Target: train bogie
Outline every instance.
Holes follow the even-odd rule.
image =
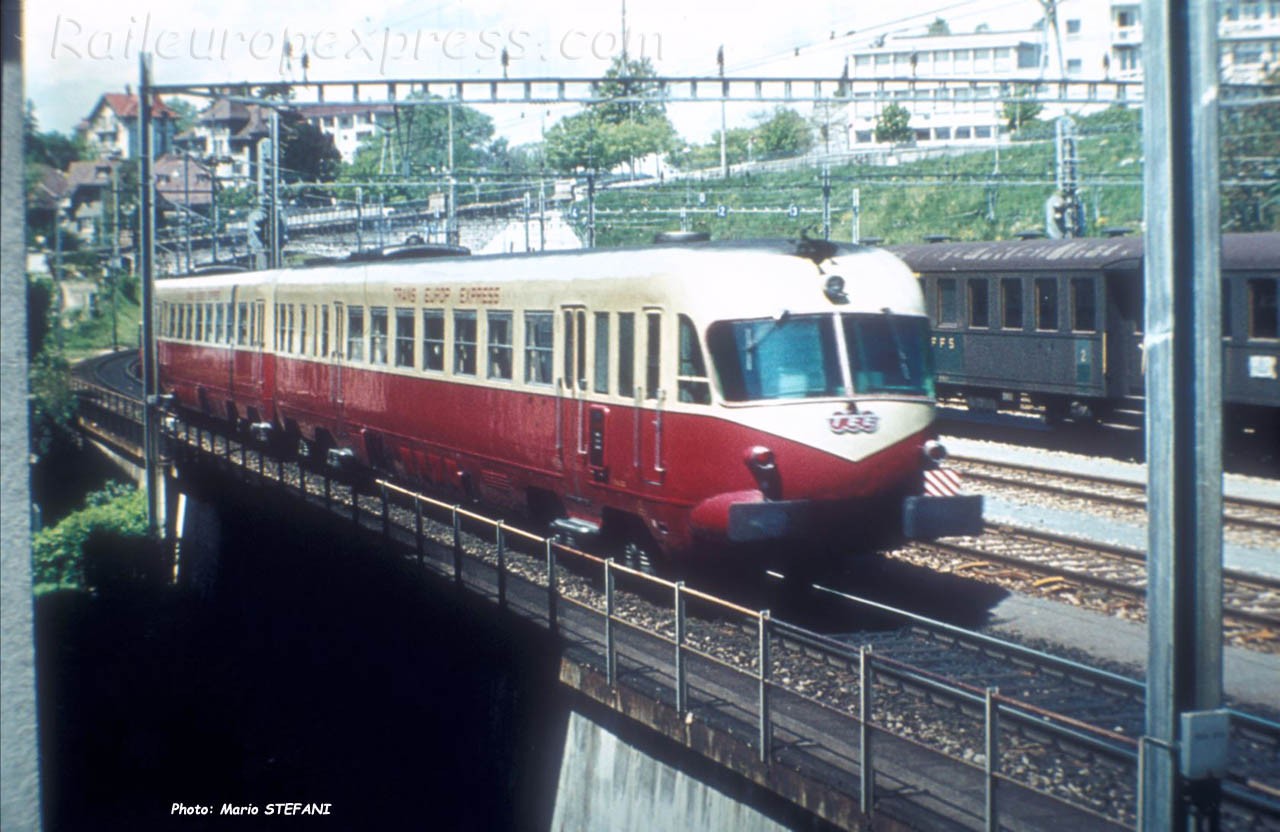
[[[250,407],[311,454],[446,488],[462,497],[552,520],[574,538],[597,536],[675,556],[760,542],[863,533],[889,526],[930,535],[973,532],[982,523],[977,499],[926,494],[923,471],[936,464],[923,452],[932,435],[934,395],[927,326],[918,286],[910,272],[885,252],[803,241],[393,263],[363,263],[257,275],[168,281],[161,285],[162,382],[188,409],[220,404],[242,416]]]

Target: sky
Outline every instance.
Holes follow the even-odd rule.
[[[509,76],[599,77],[621,48],[623,0],[364,0],[339,4],[254,0],[197,0],[186,4],[148,0],[63,0],[36,4],[24,3],[25,84],[42,129],[70,132],[104,93],[138,85],[138,51],[152,52],[155,83],[212,82],[266,82],[302,79],[301,53],[308,52],[310,80],[500,77],[502,49],[509,53]],[[767,14],[752,13],[741,0],[696,3],[691,0],[628,0],[625,5],[629,56],[647,55],[662,75],[715,74],[717,49],[724,46],[727,75],[839,75],[847,49],[887,33],[921,32],[936,16],[947,20],[952,32],[971,32],[981,23],[995,30],[1024,27],[1040,17],[1039,0],[787,0]],[[534,140],[570,107],[487,107],[498,133],[516,144]],[[719,126],[719,107],[681,104],[670,112],[678,130],[691,141],[706,141]],[[730,106],[729,125],[749,123],[767,104]]]

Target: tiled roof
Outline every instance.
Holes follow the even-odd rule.
[[[138,114],[139,100],[137,95],[129,93],[105,93],[98,104],[106,103],[119,118],[136,118]],[[164,103],[160,96],[154,95],[151,113],[153,117],[168,118],[176,118],[176,113]],[[95,112],[99,108],[95,107]]]

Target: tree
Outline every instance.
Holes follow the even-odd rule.
[[[927,32],[927,36],[944,36],[950,34],[949,25],[945,19],[938,17],[929,25]]]
[[[648,59],[625,60],[620,56],[615,58],[597,92],[603,100],[590,106],[583,112],[562,119],[546,132],[545,150],[548,163],[561,171],[607,171],[628,162],[634,171],[635,160],[645,155],[667,153],[676,146],[676,133],[667,116],[656,71]]]
[[[755,145],[758,150],[758,158],[768,159],[798,156],[808,152],[814,145],[814,136],[809,124],[796,111],[779,106],[767,120],[762,120],[754,130]]]
[[[1280,230],[1280,107],[1273,102],[1220,108],[1220,165],[1223,229],[1233,231]],[[1264,81],[1273,97],[1280,82],[1280,68],[1272,71]]]
[[[909,111],[901,105],[895,103],[885,106],[877,120],[874,132],[874,137],[877,142],[890,143],[911,142],[915,137],[914,132],[909,125],[911,115]]]
[[[333,138],[305,120],[299,113],[285,110],[280,117],[280,151],[281,179],[286,182],[332,182],[341,170],[342,158],[334,143]]]
[[[1005,101],[1002,106],[1002,117],[1005,121],[1010,131],[1016,133],[1028,126],[1038,122],[1038,117],[1043,110],[1043,105],[1032,97],[1034,93],[1032,88],[1028,85],[1018,85],[1015,89],[1013,98]]]

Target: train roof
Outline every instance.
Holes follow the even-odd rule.
[[[910,270],[900,260],[882,249],[810,240],[753,240],[737,242],[706,242],[596,250],[433,258],[421,261],[412,260],[332,263],[303,269],[167,280],[157,286],[160,292],[225,293],[233,287],[265,286],[296,293],[361,291],[380,295],[411,285],[470,287],[518,286],[525,302],[543,305],[568,302],[599,303],[604,297],[627,298],[629,303],[676,303],[687,309],[715,309],[718,315],[737,316],[830,308],[833,302],[823,291],[831,279],[839,279],[853,301],[851,308],[893,309],[908,314],[922,314],[919,288]]]
[[[1076,269],[1086,270],[1136,268],[1140,267],[1144,243],[1142,236],[1126,237],[939,243],[889,246],[885,248],[901,258],[916,272],[1021,271]],[[1274,269],[1280,266],[1280,231],[1244,234],[1223,234],[1223,264],[1232,269]]]

